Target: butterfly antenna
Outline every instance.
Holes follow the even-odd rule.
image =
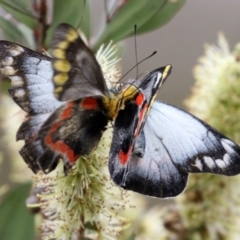
[[[129,70],[123,75],[119,81],[119,82],[128,74],[136,67],[143,62],[148,59],[155,55],[157,52],[158,51],[154,51],[152,54],[147,57],[143,59],[139,62],[136,64]]]
[[[135,41],[135,53],[136,59],[136,65],[135,65],[128,71],[123,75],[119,81],[119,82],[129,73],[136,67],[137,67],[137,78],[138,76],[138,65],[144,61],[151,57],[157,53],[157,51],[155,51],[149,56],[145,58],[139,62],[137,62],[138,61],[137,58],[137,47],[136,34],[137,26],[135,23],[134,27]],[[159,10],[161,10],[168,2],[169,1],[165,0],[161,6],[160,5]]]
[[[138,64],[136,63],[138,63],[137,48],[137,41],[136,37],[137,31],[137,26],[135,23],[134,28],[134,38],[135,48],[135,52],[136,66],[136,80],[138,77]]]

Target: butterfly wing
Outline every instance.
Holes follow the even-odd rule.
[[[169,149],[169,155],[176,166],[182,171],[195,173],[206,172],[230,176],[238,174],[240,171],[240,147],[225,136],[201,120],[186,112],[173,106],[160,102],[155,104],[149,117],[148,125],[146,123],[146,132],[153,128],[153,124],[157,122],[161,124],[163,130],[161,134],[157,130],[155,134],[157,138],[162,140],[161,141],[164,148]],[[176,127],[170,128],[172,122]],[[148,134],[145,134],[146,139]],[[181,148],[177,147],[181,145]]]
[[[142,80],[131,84],[130,87],[134,84],[136,88],[134,86],[133,90],[135,94],[130,93],[128,87],[124,89],[127,94],[123,93],[122,95],[133,96],[133,99],[129,100],[125,103],[124,109],[119,111],[114,123],[114,128],[112,144],[110,152],[110,157],[109,166],[110,172],[112,175],[113,168],[110,166],[116,162],[111,160],[115,158],[115,155],[117,155],[121,163],[125,165],[133,148],[136,139],[139,134],[140,133],[146,119],[147,113],[150,108],[151,103],[153,102],[159,87],[165,80],[168,75],[169,75],[171,70],[171,66],[167,64],[167,66],[157,69],[151,72]]]
[[[39,138],[44,149],[44,153],[37,160],[40,168],[45,172],[51,172],[56,166],[59,158],[63,159],[66,173],[69,168],[77,159],[81,155],[86,155],[90,153],[97,144],[109,120],[100,108],[98,104],[102,96],[109,93],[100,67],[94,55],[79,36],[76,30],[66,24],[61,24],[56,28],[51,45],[53,76],[54,91],[56,98],[62,101],[68,101],[67,103],[55,111],[42,127],[39,133]]]
[[[36,137],[42,124],[50,115],[53,111],[59,107],[62,103],[55,98],[53,92],[54,88],[52,82],[53,71],[51,65],[51,58],[33,51],[17,44],[6,41],[0,41],[0,53],[1,57],[0,66],[0,74],[1,78],[5,77],[10,78],[12,87],[9,91],[14,100],[27,114],[26,120],[23,123],[19,129],[17,135],[17,140],[25,140],[25,144],[20,152],[23,158],[32,170],[35,172],[39,169],[35,160],[41,154],[43,150]]]
[[[223,135],[202,121],[190,114],[173,106],[162,103],[154,103],[151,109],[158,88],[170,73],[171,67],[167,66],[156,70],[151,73],[139,83],[137,83],[139,91],[134,101],[128,102],[123,110],[119,111],[114,127],[113,139],[110,151],[109,162],[109,171],[114,182],[125,189],[135,191],[147,195],[157,197],[172,197],[181,193],[186,186],[189,172],[197,173],[206,172],[231,176],[240,173],[240,147]],[[139,103],[139,95],[144,100]]]
[[[54,74],[53,79],[55,90],[54,89],[55,95],[58,99],[63,101],[70,100],[74,100],[90,96],[102,96],[108,92],[101,69],[93,53],[85,44],[78,34],[77,31],[70,26],[66,24],[61,24],[56,28],[51,46],[52,50],[53,64]]]
[[[60,156],[66,163],[68,159],[71,163],[69,152],[72,151],[74,156],[76,155],[89,153],[89,148],[92,150],[100,138],[100,133],[105,125],[106,117],[102,117],[103,114],[97,114],[98,110],[93,110],[89,112],[89,109],[79,109],[77,99],[84,99],[89,96],[102,96],[108,91],[99,65],[92,52],[84,43],[73,28],[66,24],[60,24],[55,32],[52,44],[52,52],[53,58],[40,54],[17,44],[5,41],[0,41],[0,53],[1,55],[0,70],[1,77],[9,77],[12,81],[12,87],[9,91],[15,101],[22,109],[28,113],[26,120],[20,127],[17,134],[17,140],[25,140],[25,146],[19,151],[25,161],[34,172],[38,172],[39,168],[45,171],[54,169]],[[96,124],[97,129],[95,135],[89,128],[86,121],[92,119],[90,118],[96,115],[100,125]],[[69,118],[64,120],[60,117],[67,111],[71,111],[75,112],[76,116],[69,115]],[[75,135],[71,129],[70,122],[85,129],[77,129]],[[84,137],[91,140],[83,142],[82,138],[76,139],[82,133]],[[49,132],[57,123],[61,126],[53,132]],[[45,137],[54,138],[51,142],[44,142]],[[90,130],[89,136],[83,131]],[[77,122],[76,117],[84,119]],[[65,146],[66,154],[62,154]],[[60,102],[71,100],[68,103]],[[70,136],[74,137],[71,143]],[[55,148],[57,143],[60,149]],[[73,104],[73,110],[69,105]],[[68,128],[69,134],[66,134]]]
[[[37,159],[37,161],[41,169],[46,173],[54,170],[60,158],[63,159],[65,171],[66,172],[77,159],[82,155],[88,155],[97,145],[108,122],[108,119],[99,107],[99,101],[94,98],[86,98],[74,101],[70,101],[56,110],[42,126],[39,132],[39,137],[44,150],[43,154]]]
[[[157,197],[172,197],[181,193],[184,189],[187,183],[188,172],[197,173],[206,172],[230,176],[239,174],[240,170],[240,147],[223,135],[202,121],[190,114],[173,106],[158,102],[154,103],[142,132],[139,136],[126,166],[121,166],[118,162],[118,166],[122,171],[122,175],[114,180],[124,188],[138,192],[147,195]],[[120,161],[116,158],[115,161]]]
[[[136,141],[138,137],[142,139],[142,134],[140,134],[144,125],[145,120],[152,103],[153,102],[159,87],[170,73],[171,69],[171,65],[167,65],[167,66],[157,69],[148,74],[143,80],[131,83],[135,85],[137,90],[132,100],[125,103],[124,109],[120,110],[115,120],[114,125],[114,129],[112,143],[110,151],[109,162],[109,170],[111,175],[113,179],[117,184],[122,186],[125,172],[129,165],[129,161],[131,157],[134,148],[136,152]],[[144,146],[142,145],[140,148]]]

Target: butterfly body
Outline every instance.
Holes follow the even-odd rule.
[[[157,92],[171,72],[171,66],[169,65],[156,69],[142,79],[130,80],[124,84],[118,84],[110,90],[107,86],[101,68],[90,49],[86,45],[73,28],[66,24],[60,24],[56,31],[52,43],[52,57],[37,53],[17,44],[5,41],[0,41],[0,75],[11,79],[12,87],[9,91],[16,103],[27,113],[27,117],[20,127],[17,134],[17,140],[24,140],[25,144],[19,152],[30,168],[35,172],[41,170],[47,173],[55,169],[59,160],[63,160],[66,174],[79,157],[90,154],[97,146],[109,122],[113,124],[113,135],[109,155],[109,172],[114,182],[125,189],[156,197],[173,197],[182,192],[186,186],[189,173],[208,172],[230,176],[240,174],[240,147],[229,139],[202,121],[190,114],[173,106],[160,102],[155,102]]]

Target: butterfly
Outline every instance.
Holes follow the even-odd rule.
[[[39,169],[47,173],[55,169],[60,159],[64,161],[64,170],[66,174],[80,156],[90,154],[98,144],[109,122],[113,122],[113,134],[111,146],[109,152],[109,170],[112,180],[122,188],[150,196],[163,198],[176,196],[182,192],[186,186],[189,173],[197,173],[206,172],[230,176],[240,174],[240,147],[232,141],[204,122],[187,112],[165,103],[155,101],[156,96],[159,89],[170,74],[172,67],[168,65],[154,70],[142,79],[130,80],[124,84],[108,89],[100,66],[91,51],[79,36],[76,30],[66,24],[60,24],[55,31],[51,46],[52,50],[51,57],[33,51],[18,44],[6,41],[0,41],[0,73],[2,78],[7,77],[11,79],[12,87],[9,91],[13,99],[27,114],[26,118],[17,132],[17,140],[24,140],[25,144],[20,151],[21,156],[35,174]]]

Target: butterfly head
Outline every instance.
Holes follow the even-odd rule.
[[[135,99],[139,92],[138,88],[134,85],[126,84],[121,87],[121,89],[109,93],[109,95],[104,96],[102,100],[103,104],[106,114],[109,118],[109,119],[114,120],[117,116],[119,111],[124,109],[126,104],[127,103],[131,101],[135,101]]]

